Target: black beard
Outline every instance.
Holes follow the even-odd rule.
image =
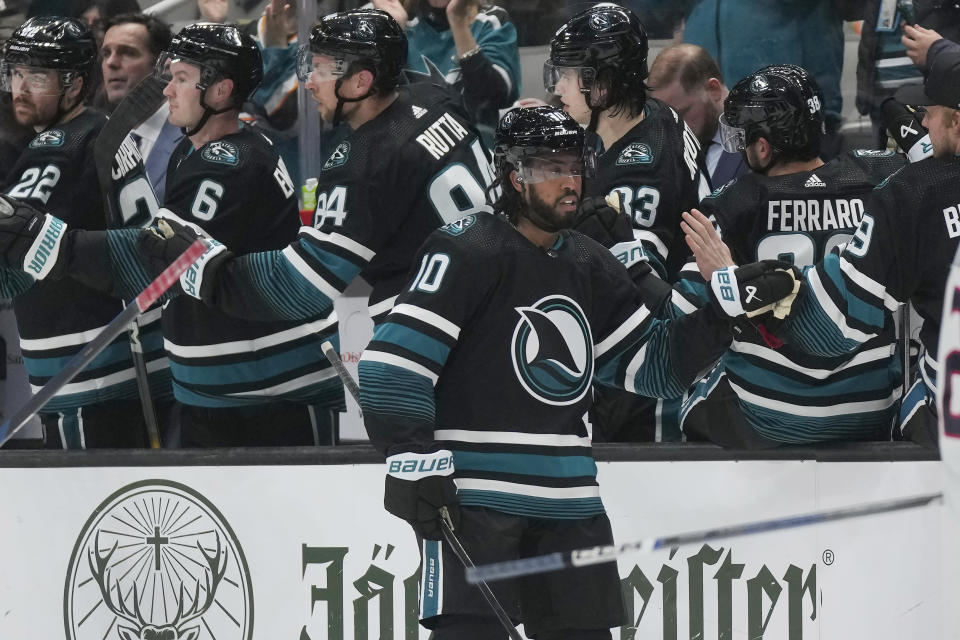
[[[551,233],[555,233],[573,226],[575,216],[573,215],[563,218],[556,212],[556,206],[560,201],[572,195],[580,199],[576,191],[567,189],[562,196],[551,206],[531,190],[525,190],[529,198],[524,202],[525,210],[522,214],[542,230]]]

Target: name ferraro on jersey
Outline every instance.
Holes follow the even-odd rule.
[[[772,200],[768,202],[767,223],[767,231],[821,231],[853,229],[859,226],[862,220],[864,209],[864,202],[860,198],[845,199]]]
[[[432,124],[422,133],[416,137],[416,141],[436,159],[440,159],[450,151],[457,143],[468,135],[468,131],[454,118],[446,112]]]
[[[142,162],[142,157],[138,148],[134,141],[128,135],[122,143],[115,156],[111,174],[113,180],[118,180],[124,176],[139,163]]]

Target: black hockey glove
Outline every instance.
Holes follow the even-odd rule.
[[[605,197],[589,197],[581,200],[577,219],[573,226],[574,229],[598,242],[608,249],[622,242],[629,242],[634,240],[631,220],[622,210],[619,199],[620,193]]]
[[[209,301],[212,297],[218,269],[234,256],[226,247],[206,234],[200,227],[181,219],[167,209],[161,209],[154,226],[143,230],[138,237],[138,248],[147,261],[151,277],[155,277],[160,273],[178,257],[199,237],[206,239],[211,246],[180,278],[180,283],[184,293],[198,299]]]
[[[384,506],[388,512],[408,522],[419,536],[425,539],[437,540],[442,539],[440,518],[448,514],[453,530],[459,525],[459,512],[454,482],[452,478],[453,460],[450,450],[440,450],[432,453],[422,454],[408,452],[395,454],[387,458],[387,474],[385,483]]]
[[[775,260],[766,260],[737,267],[726,267],[713,272],[710,283],[710,292],[711,302],[724,314],[732,318],[748,317],[752,318],[768,312],[780,320],[786,318],[799,291],[802,277],[798,269],[787,263]]]
[[[61,250],[63,242],[67,235],[67,224],[61,220],[37,209],[31,205],[7,195],[0,194],[0,258],[0,266],[23,271],[38,280],[46,278],[57,279],[62,276],[67,260],[62,259]]]
[[[922,124],[923,114],[891,97],[883,101],[881,107],[884,124],[890,136],[901,150],[905,153],[910,162],[916,162],[932,155],[933,150],[928,131]]]

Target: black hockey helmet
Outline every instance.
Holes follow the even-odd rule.
[[[584,131],[570,115],[558,108],[547,106],[515,108],[506,113],[501,119],[495,133],[494,162],[497,178],[506,181],[510,171],[515,170],[521,171],[530,158],[548,156],[552,154],[564,152],[574,154],[583,159],[583,172],[588,173],[592,171],[595,165],[593,158],[584,153],[585,148],[591,145],[584,145]]]
[[[22,24],[3,45],[0,63],[0,80],[3,90],[10,91],[10,79],[11,67],[16,65],[60,71],[61,86],[51,89],[51,94],[58,94],[73,83],[77,77],[89,78],[95,67],[97,56],[97,48],[94,38],[85,25],[77,19],[45,16],[31,18]]]
[[[821,138],[825,131],[822,94],[814,78],[804,69],[795,65],[773,65],[762,68],[738,82],[731,90],[724,104],[724,112],[721,118],[721,136],[724,149],[730,152],[738,152],[761,137],[766,138],[778,153],[799,159],[808,159],[818,154]]]
[[[648,35],[638,17],[631,10],[609,3],[601,3],[576,15],[558,29],[551,40],[549,57],[544,66],[544,85],[547,93],[555,93],[556,84],[567,70],[575,69],[579,74],[581,90],[588,98],[595,83],[599,80],[608,92],[601,109],[620,104],[629,92],[646,91],[643,82],[647,76]]]
[[[160,55],[157,61],[157,71],[161,78],[169,80],[169,65],[171,61],[183,60],[199,67],[202,74],[196,88],[204,91],[219,79],[228,78],[234,82],[233,96],[235,106],[239,108],[259,86],[263,77],[263,65],[259,47],[251,36],[232,24],[206,23],[196,23],[185,27],[174,36],[167,50]]]
[[[313,69],[312,54],[321,54],[334,58],[336,67],[333,75],[344,76],[348,71],[351,63],[357,63],[369,69],[375,76],[374,87],[383,92],[390,91],[398,85],[403,67],[406,63],[408,44],[403,29],[387,12],[373,9],[357,9],[330,14],[324,17],[311,29],[309,44],[300,47],[298,54],[298,77],[305,83]]]

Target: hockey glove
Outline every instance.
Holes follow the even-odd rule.
[[[455,529],[460,524],[455,485],[452,478],[453,468],[452,453],[448,450],[440,450],[432,453],[421,454],[409,452],[395,454],[387,458],[387,474],[385,483],[384,506],[388,512],[408,522],[419,536],[425,539],[438,540],[442,538],[441,522],[441,508],[446,507],[449,514],[451,527]]]
[[[928,131],[922,124],[922,113],[890,97],[883,101],[881,106],[884,125],[892,138],[900,149],[905,153],[910,162],[916,162],[932,155],[933,150]]]
[[[154,226],[141,232],[138,238],[138,247],[147,260],[152,278],[160,273],[179,256],[199,237],[205,238],[211,246],[180,278],[180,283],[184,293],[200,300],[210,300],[216,279],[217,270],[234,255],[223,245],[209,236],[197,225],[184,221],[168,210],[161,208]]]
[[[622,242],[629,242],[634,240],[631,220],[622,210],[619,192],[605,197],[588,197],[581,201],[577,219],[573,226],[574,229],[598,242],[608,249]]]
[[[52,275],[52,280],[62,276],[66,261],[61,259],[61,247],[67,235],[67,224],[61,220],[43,212],[24,202],[7,195],[0,194],[0,250],[0,266],[24,271],[36,279],[41,280]]]
[[[738,267],[726,267],[713,272],[710,283],[711,301],[726,315],[732,318],[746,317],[750,319],[770,311],[778,321],[786,318],[800,289],[801,277],[798,270],[787,263],[775,260],[765,260]]]

